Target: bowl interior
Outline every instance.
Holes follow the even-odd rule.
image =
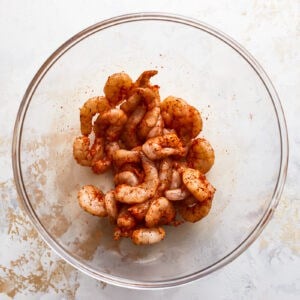
[[[243,243],[255,228],[271,202],[280,169],[280,135],[275,111],[269,95],[263,83],[255,71],[243,57],[223,41],[200,29],[178,23],[155,20],[140,20],[134,22],[119,24],[91,34],[64,53],[51,67],[38,85],[33,95],[24,120],[20,146],[21,158],[21,171],[26,192],[37,217],[52,238],[62,247],[60,253],[63,257],[67,253],[100,278],[106,274],[121,281],[148,282],[161,282],[187,276],[202,271],[223,259]],[[160,72],[152,81],[160,86],[161,99],[171,95],[182,97],[200,110],[204,121],[202,135],[210,141],[215,150],[216,162],[208,177],[217,190],[211,212],[206,218],[196,224],[185,224],[176,228],[166,227],[167,235],[164,241],[152,246],[136,246],[126,239],[117,242],[112,239],[113,228],[107,220],[91,216],[80,209],[75,196],[82,185],[93,184],[106,191],[112,187],[112,174],[96,175],[89,170],[76,164],[72,156],[72,144],[75,137],[80,135],[79,122],[79,108],[88,98],[103,94],[102,90],[107,77],[112,73],[125,71],[135,79],[142,71],[148,69],[156,69]]]

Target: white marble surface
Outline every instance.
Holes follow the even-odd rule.
[[[204,298],[209,299],[300,299],[300,238],[299,219],[300,187],[299,183],[300,173],[300,137],[299,133],[300,125],[300,2],[296,0],[250,1],[203,1],[161,1],[157,0],[147,1],[132,0],[122,1],[42,1],[34,0],[12,1],[0,0],[0,7],[0,129],[0,246],[0,299],[86,299],[90,296],[102,299],[117,299],[121,297],[125,299],[200,299]],[[288,178],[282,199],[272,220],[257,241],[243,254],[229,265],[205,278],[177,288],[154,291],[137,291],[114,287],[94,280],[75,270],[60,259],[47,247],[34,230],[19,206],[18,197],[14,186],[10,155],[13,126],[19,103],[29,82],[39,67],[50,54],[68,38],[89,25],[112,16],[136,11],[161,11],[177,13],[197,18],[214,26],[229,34],[247,48],[258,60],[270,76],[281,98],[286,115],[290,139],[290,160]]]

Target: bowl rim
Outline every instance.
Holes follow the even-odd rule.
[[[287,127],[283,110],[277,93],[270,79],[263,69],[253,56],[243,47],[233,39],[221,31],[211,26],[192,18],[179,15],[161,12],[140,12],[136,13],[126,14],[104,20],[93,25],[83,30],[76,34],[64,43],[47,59],[37,72],[31,81],[26,91],[20,104],[15,123],[13,135],[12,150],[12,158],[13,172],[16,185],[17,191],[22,200],[23,207],[27,213],[33,225],[48,246],[63,259],[77,269],[94,278],[117,286],[138,289],[150,289],[172,287],[187,283],[205,276],[217,270],[231,262],[246,250],[257,238],[270,220],[279,202],[283,189],[287,173],[289,151]],[[280,165],[277,180],[272,197],[268,207],[260,220],[255,227],[243,241],[224,257],[208,267],[196,272],[187,275],[159,281],[141,281],[129,279],[108,274],[101,272],[97,272],[79,261],[61,245],[53,239],[39,220],[30,203],[23,180],[21,165],[20,154],[23,125],[28,107],[34,94],[36,89],[43,78],[57,60],[66,52],[82,40],[95,33],[110,27],[131,22],[139,22],[141,21],[159,21],[177,23],[204,31],[225,43],[239,54],[253,69],[264,85],[272,102],[277,119],[280,138]]]

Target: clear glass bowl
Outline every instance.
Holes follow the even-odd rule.
[[[278,203],[286,176],[288,156],[288,142],[286,125],[280,102],[271,82],[263,70],[251,55],[231,38],[205,24],[183,17],[157,13],[138,13],[113,18],[94,25],[77,34],[55,51],[39,70],[26,91],[16,119],[13,142],[13,168],[17,188],[29,216],[38,231],[51,248],[70,264],[94,278],[120,286],[139,288],[158,288],[178,285],[205,276],[230,262],[243,252],[258,236],[272,215]],[[113,241],[112,236],[113,229],[107,219],[101,219],[87,214],[78,206],[76,196],[81,185],[94,184],[106,191],[112,186],[111,174],[97,176],[88,169],[76,164],[72,156],[72,144],[74,137],[80,135],[79,124],[79,108],[88,97],[104,94],[102,89],[108,75],[124,70],[134,78],[146,69],[157,69],[160,73],[152,80],[161,86],[162,99],[170,94],[182,97],[200,110],[204,120],[203,134],[215,148],[216,160],[215,165],[208,175],[209,179],[217,189],[211,212],[206,218],[195,224],[185,224],[176,228],[167,228],[167,237],[163,242],[150,246],[134,246],[130,240]]]

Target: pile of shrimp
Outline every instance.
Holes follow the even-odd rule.
[[[172,96],[160,101],[159,86],[150,84],[151,77],[157,74],[157,70],[149,70],[143,72],[135,82],[124,72],[114,74],[108,77],[104,87],[104,96],[95,97],[87,100],[81,108],[80,113],[81,136],[76,138],[73,145],[73,155],[78,164],[91,168],[94,173],[101,174],[112,168],[114,175],[115,188],[105,193],[95,186],[91,185],[84,185],[78,193],[79,205],[90,214],[100,217],[108,217],[115,226],[114,239],[118,240],[123,237],[130,238],[136,245],[145,245],[157,243],[164,239],[166,234],[162,225],[170,225],[177,226],[185,221],[196,222],[207,216],[211,208],[215,189],[207,179],[205,175],[211,168],[214,163],[214,150],[208,141],[203,138],[197,138],[202,129],[202,120],[199,111],[182,99]]]

